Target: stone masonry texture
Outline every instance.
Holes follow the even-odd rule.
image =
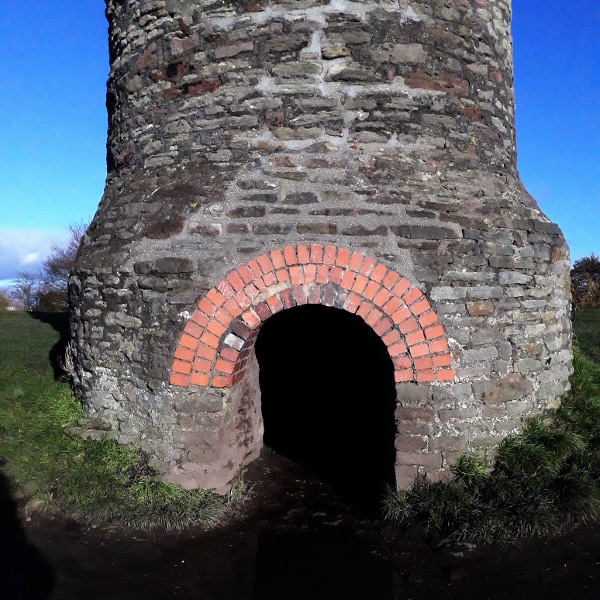
[[[527,417],[556,409],[571,374],[569,251],[559,227],[549,221],[523,187],[516,168],[510,0],[409,0],[352,2],[343,0],[107,0],[111,70],[107,86],[108,132],[106,190],[84,240],[70,284],[72,341],[76,383],[94,427],[121,442],[133,442],[149,453],[165,481],[225,491],[240,469],[260,452],[263,431],[257,361],[252,346],[263,322],[276,312],[311,302],[359,314],[384,341],[394,364],[397,394],[396,480],[404,488],[419,474],[441,480],[461,451],[485,454]]]

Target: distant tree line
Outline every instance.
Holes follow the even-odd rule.
[[[585,257],[575,262],[571,271],[571,288],[573,305],[574,309],[587,308],[600,308],[600,258],[593,253],[589,256]]]

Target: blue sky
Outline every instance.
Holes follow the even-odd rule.
[[[0,282],[12,278],[18,270],[36,271],[52,245],[64,239],[68,224],[91,220],[102,194],[105,175],[106,114],[104,104],[106,78],[108,74],[107,33],[103,0],[1,0],[0,15],[0,216]],[[573,261],[593,252],[600,255],[600,69],[600,4],[597,0],[513,0],[513,26],[519,169],[524,183],[547,215],[561,226],[571,247]]]

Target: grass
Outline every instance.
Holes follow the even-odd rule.
[[[0,464],[2,472],[12,484],[14,492],[36,505],[51,510],[60,509],[80,520],[98,524],[116,524],[128,527],[180,529],[197,524],[208,526],[216,524],[230,510],[241,492],[241,483],[226,499],[206,490],[187,491],[160,481],[148,466],[145,456],[135,448],[120,446],[111,440],[87,441],[66,434],[64,428],[76,422],[83,413],[80,403],[72,396],[67,382],[56,381],[49,358],[59,345],[59,333],[49,324],[35,319],[28,313],[0,312]]]
[[[572,390],[549,424],[537,418],[527,421],[519,434],[506,437],[497,449],[492,469],[488,469],[473,455],[463,455],[452,468],[454,477],[451,481],[434,483],[419,478],[408,491],[389,492],[386,501],[387,517],[402,523],[420,523],[457,540],[510,541],[523,537],[556,533],[575,524],[600,521],[600,311],[579,311],[574,322],[577,344],[574,349],[574,374],[571,379]]]

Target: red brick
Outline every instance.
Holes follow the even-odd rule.
[[[419,315],[431,309],[431,307],[427,299],[423,298],[423,299],[412,304],[410,308],[414,315]]]
[[[392,292],[396,295],[400,297],[408,290],[410,286],[410,282],[404,278],[403,278],[393,287]]]
[[[276,275],[272,272],[268,272],[270,273],[265,273],[263,276],[263,280],[267,288],[275,284],[276,280]]]
[[[329,245],[324,247],[323,263],[330,266],[334,265],[335,261],[336,251],[335,245],[334,247]]]
[[[198,310],[196,308],[190,317],[192,321],[203,327],[207,325],[209,320],[207,316]]]
[[[452,369],[441,369],[443,370],[438,370],[436,373],[436,381],[440,382],[447,381],[453,381],[455,376],[454,374],[454,370]]]
[[[380,263],[378,264],[377,264],[370,276],[371,279],[379,283],[383,280],[384,277],[387,272],[387,267]]]
[[[244,311],[233,298],[229,298],[226,302],[224,307],[234,318],[239,316]]]
[[[224,303],[226,299],[219,291],[213,288],[208,291],[206,296],[216,307],[220,307]]]
[[[435,313],[436,312],[431,311],[424,314],[419,317],[419,322],[422,327],[426,327],[433,324],[437,323],[437,317]]]
[[[216,370],[227,374],[232,374],[235,368],[235,364],[231,362],[221,359],[216,360],[215,368]]]
[[[394,285],[400,278],[399,274],[394,271],[390,270],[384,278],[382,282],[382,285],[386,288],[391,290]]]
[[[422,295],[421,291],[416,288],[413,288],[403,296],[402,297],[402,298],[406,304],[410,306],[412,304],[418,300]]]
[[[251,271],[255,278],[259,278],[262,276],[262,272],[260,268],[259,264],[256,259],[252,259],[252,260],[248,262],[248,267]]]
[[[308,264],[304,266],[304,281],[306,284],[310,284],[314,282],[316,277],[316,266],[312,264]]]
[[[213,316],[216,310],[215,305],[206,298],[204,298],[198,303],[198,307],[200,311],[209,316]]]
[[[241,277],[236,271],[233,271],[227,275],[227,279],[236,293],[244,287],[244,283]]]
[[[389,315],[392,315],[402,304],[401,300],[395,296],[392,296],[383,307],[384,312]]]
[[[375,265],[375,261],[369,257],[365,257],[365,258],[361,266],[361,274],[362,274],[368,277],[370,276],[372,272]]]
[[[312,244],[310,249],[311,257],[311,264],[321,264],[323,260],[323,249],[322,245],[318,244]]]
[[[299,285],[303,283],[303,277],[302,268],[298,266],[291,266],[289,270],[292,285]]]
[[[308,299],[308,304],[321,304],[321,299],[320,295],[321,293],[321,287],[317,285],[313,285],[309,288]]]
[[[223,309],[220,309],[216,312],[215,317],[223,326],[228,327],[231,322],[233,318],[232,316],[227,310]]]
[[[382,313],[378,310],[379,309],[373,308],[371,312],[369,314],[365,322],[372,327],[377,323],[382,316]]]
[[[283,283],[289,280],[289,274],[287,270],[285,269],[280,269],[276,271],[277,282],[278,281],[279,283]]]
[[[182,334],[181,339],[180,337],[179,343],[180,345],[193,350],[197,347],[198,343],[198,339],[195,338],[187,334]]]
[[[270,256],[274,269],[277,269],[285,267],[285,260],[281,251],[282,250],[276,249],[278,250],[271,251]]]
[[[244,293],[250,298],[251,302],[255,300],[260,294],[259,290],[252,283],[247,285],[244,289]]]
[[[296,249],[292,246],[286,246],[283,251],[285,262],[288,266],[297,264]]]
[[[412,381],[413,379],[413,373],[411,369],[407,369],[403,370],[400,370],[395,372],[395,382],[397,383],[401,382]]]
[[[370,312],[372,308],[372,304],[368,302],[364,301],[363,301],[356,312],[357,315],[364,319],[365,319]]]
[[[207,330],[216,335],[220,337],[226,330],[226,328],[220,323],[215,319],[214,320],[213,318],[207,327]]]
[[[242,318],[245,323],[253,329],[256,329],[260,324],[260,320],[254,311],[247,311],[242,314]]]
[[[433,370],[424,370],[422,371],[417,371],[416,374],[416,378],[417,382],[429,382],[434,381],[435,378]]]
[[[376,295],[373,301],[377,306],[382,307],[383,307],[386,302],[387,302],[391,295],[389,291],[386,289],[382,288]]]
[[[417,358],[429,354],[429,349],[427,343],[421,343],[410,347],[410,353],[413,358]]]
[[[395,329],[393,329],[390,331],[382,337],[382,341],[388,346],[392,346],[391,345],[396,343],[396,342],[400,341],[400,333]],[[391,321],[390,324],[391,326]]]
[[[199,345],[196,351],[196,356],[212,361],[216,356],[217,353],[215,349],[204,345]]]
[[[258,277],[253,280],[252,285],[254,285],[259,291],[261,293],[267,290],[267,287],[262,277]]]
[[[441,325],[437,325],[435,326],[429,327],[425,329],[425,335],[428,340],[431,340],[436,338],[441,337],[444,335],[443,327]]]
[[[405,336],[406,342],[409,347],[421,342],[423,342],[425,338],[423,334],[423,331],[419,329],[419,330],[409,333]]]
[[[364,256],[361,254],[354,251],[350,258],[348,268],[355,272],[359,272]]]
[[[231,375],[224,376],[220,376],[214,375],[213,377],[212,386],[218,388],[231,387],[233,383],[233,379]]]
[[[189,385],[190,377],[179,373],[172,373],[170,377],[170,384],[173,385],[185,387]]]
[[[390,355],[390,356],[395,357],[405,353],[407,349],[406,345],[402,342],[399,342],[389,346],[388,351]]]
[[[254,278],[253,274],[247,265],[243,265],[243,266],[238,267],[237,272],[240,276],[241,277],[245,284],[249,284]]]
[[[441,354],[443,355],[438,355],[433,357],[433,366],[437,368],[438,367],[450,366],[451,364],[451,358],[450,354]]]
[[[401,324],[402,323],[411,317],[411,314],[409,310],[405,308],[402,308],[393,314],[392,317],[393,322],[397,324]]]
[[[437,340],[429,342],[429,347],[432,354],[448,351],[448,347],[447,343],[445,339]]]
[[[432,358],[428,355],[423,357],[414,359],[414,364],[415,368],[418,372],[420,370],[431,369],[433,366]]]
[[[408,369],[412,367],[412,363],[411,358],[405,355],[401,355],[393,358],[393,363],[395,371],[396,370]]]
[[[302,305],[307,303],[307,300],[305,292],[303,287],[301,286],[294,286],[293,289],[294,298],[296,301],[297,305]]]
[[[399,328],[402,334],[406,334],[414,331],[419,329],[418,322],[413,318],[404,321],[399,324]]]
[[[375,296],[379,290],[380,286],[377,282],[371,281],[367,286],[363,294],[367,299],[372,300]]]
[[[317,283],[321,284],[325,284],[328,282],[329,274],[329,267],[325,266],[318,266],[317,269],[317,274],[316,279]]]
[[[382,336],[393,326],[390,320],[386,318],[382,318],[373,328],[376,333],[380,336]]]
[[[349,250],[345,248],[342,248],[338,250],[336,261],[335,263],[337,267],[346,268],[349,260]]]
[[[232,362],[236,362],[240,356],[240,352],[232,348],[224,347],[221,351],[221,357]]]
[[[340,284],[343,289],[349,290],[351,289],[354,282],[355,274],[355,273],[349,270],[345,270]]]
[[[238,304],[241,308],[245,310],[247,308],[251,305],[251,301],[249,297],[246,295],[244,291],[239,291],[234,295],[234,299]]]
[[[265,301],[255,304],[254,311],[260,320],[264,322],[269,319],[272,315],[269,307]]]
[[[199,339],[204,329],[189,319],[184,328],[184,332],[198,339]]]
[[[227,280],[223,280],[217,284],[216,288],[225,298],[229,298],[233,296],[234,292],[234,290],[231,286]]]
[[[310,257],[309,252],[307,247],[303,245],[298,245],[297,248],[298,262],[301,264],[306,264],[310,262]]]
[[[348,312],[355,313],[359,306],[362,299],[358,294],[353,293],[349,295],[349,296],[345,303],[345,308]]]
[[[368,278],[363,275],[358,275],[354,284],[352,288],[352,291],[357,292],[355,293],[362,294],[363,293],[369,281]]]
[[[210,373],[212,365],[212,361],[207,360],[203,359],[196,359],[193,364],[194,371],[201,373]]]
[[[204,386],[204,387],[208,386],[209,382],[209,375],[205,374],[197,373],[192,373],[191,376],[191,381],[190,381],[192,385]]]
[[[331,282],[332,282],[339,285],[342,279],[343,272],[341,268],[336,267],[332,267],[330,273],[329,278]]]
[[[200,341],[204,344],[213,348],[217,348],[219,343],[219,337],[218,337],[211,333],[207,331],[202,336]]]
[[[281,291],[280,294],[281,299],[285,308],[288,309],[296,305],[295,299],[293,297],[293,293],[291,289],[288,288]]]
[[[190,362],[194,359],[195,354],[194,350],[180,346],[179,345],[176,349],[174,356],[178,359]]]
[[[183,361],[179,360],[175,360],[172,367],[172,371],[179,373],[186,374],[190,374],[192,365],[191,362]]]
[[[266,298],[266,302],[272,314],[274,314],[279,311],[283,310],[283,306],[280,300],[275,294]]]

